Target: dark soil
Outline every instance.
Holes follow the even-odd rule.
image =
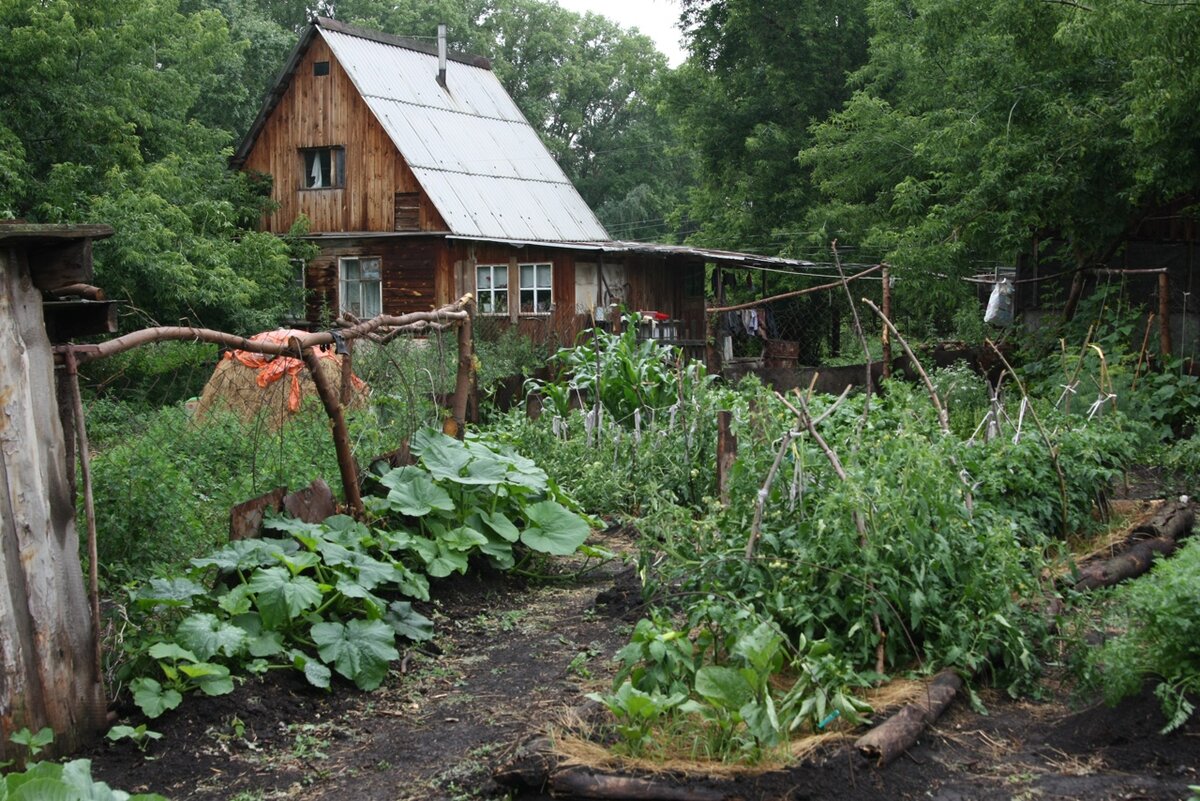
[[[612,669],[610,660],[643,610],[634,568],[616,562],[591,575],[555,584],[525,584],[495,575],[463,578],[436,589],[437,601],[424,610],[437,624],[436,644],[409,648],[379,691],[363,694],[344,684],[328,694],[311,688],[299,676],[288,673],[246,682],[228,697],[186,699],[181,707],[150,724],[165,736],[142,752],[129,742],[100,746],[92,754],[94,776],[127,791],[156,791],[176,800],[326,798],[348,801],[504,797],[513,791],[497,786],[490,776],[519,743],[584,704],[584,693],[608,687]],[[790,768],[729,779],[674,776],[670,782],[715,788],[731,798],[752,799],[1159,799],[1186,799],[1187,785],[1200,783],[1200,724],[1194,722],[1168,736],[1158,733],[1165,721],[1150,691],[1115,708],[1092,706],[1076,711],[1048,688],[1052,700],[1032,704],[984,694],[990,715],[976,714],[960,699],[908,754],[882,770],[863,761],[848,743],[829,748]]]

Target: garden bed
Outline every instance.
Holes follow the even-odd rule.
[[[608,658],[628,640],[629,619],[640,613],[633,568],[614,562],[595,574],[567,584],[532,586],[498,574],[467,575],[436,587],[430,611],[440,625],[436,645],[408,649],[378,692],[360,693],[342,682],[325,694],[290,672],[248,681],[228,697],[191,699],[153,724],[165,736],[141,753],[131,742],[101,746],[92,754],[96,777],[131,790],[154,790],[178,801],[212,799],[336,798],[340,801],[493,797],[509,792],[491,779],[496,767],[508,761],[519,741],[563,722],[565,714],[583,705],[585,693],[609,687],[613,666]],[[984,690],[989,715],[974,713],[961,698],[907,755],[878,770],[858,756],[849,739],[823,747],[791,767],[666,773],[664,782],[710,789],[731,798],[878,798],[1005,799],[1017,798],[1180,799],[1200,778],[1200,723],[1193,721],[1170,735],[1158,734],[1167,721],[1149,690],[1113,708],[1095,704],[1074,710],[1066,688],[1047,681],[1044,701],[1018,702]],[[609,537],[602,545],[626,550],[632,544]]]

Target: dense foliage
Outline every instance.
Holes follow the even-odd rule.
[[[1190,539],[1172,559],[1158,562],[1147,577],[1121,586],[1113,591],[1105,623],[1122,633],[1099,648],[1087,651],[1092,689],[1101,689],[1107,701],[1113,704],[1140,691],[1148,678],[1156,681],[1155,694],[1160,700],[1168,722],[1164,730],[1171,731],[1183,725],[1195,711],[1195,699],[1200,696],[1200,585],[1200,543]]]
[[[958,425],[942,434],[929,399],[909,385],[893,381],[867,411],[862,395],[839,403],[819,395],[808,400],[813,416],[829,411],[817,442],[782,398],[751,381],[733,389],[695,380],[684,370],[653,372],[663,356],[653,349],[624,353],[636,366],[611,370],[597,394],[610,418],[603,431],[579,411],[545,415],[539,422],[509,422],[524,441],[536,442],[551,472],[595,511],[636,513],[643,534],[641,568],[650,593],[676,599],[640,622],[618,660],[622,666],[611,692],[595,696],[613,712],[615,731],[632,754],[661,754],[676,748],[725,757],[759,759],[798,729],[820,731],[837,718],[854,724],[870,711],[855,695],[881,667],[889,673],[954,667],[969,674],[983,670],[1013,694],[1028,688],[1040,673],[1046,630],[1038,599],[1054,590],[1042,583],[1064,533],[1090,530],[1093,510],[1146,430],[1106,406],[1101,417],[1066,413],[1045,400],[1032,399],[1040,424],[1025,423],[1025,401],[1012,400],[998,436],[978,433],[992,409],[983,378],[960,369],[934,375]],[[715,500],[711,422],[694,438],[694,420],[712,421],[718,408],[732,410],[739,453],[725,505]],[[594,387],[596,365],[619,348],[618,339],[601,337],[558,356],[559,363],[578,367],[560,377],[559,388]],[[677,452],[674,466],[654,453],[668,448]],[[678,413],[662,414],[667,400]],[[836,469],[824,448],[839,456]]]
[[[371,499],[371,526],[338,515],[316,525],[281,518],[269,524],[288,536],[233,542],[193,561],[186,574],[152,579],[130,591],[140,636],[126,641],[122,672],[139,707],[151,719],[178,705],[187,691],[217,696],[233,691],[235,674],[291,668],[301,671],[312,685],[329,688],[333,671],[365,690],[377,688],[387,675],[389,662],[399,658],[394,639],[424,640],[432,636],[432,623],[412,607],[412,602],[429,600],[429,579],[465,572],[475,556],[504,571],[549,556],[573,555],[589,534],[589,523],[568,507],[571,503],[531,460],[481,439],[462,442],[426,429],[413,437],[411,445],[417,464],[383,472],[378,478],[382,494]]]

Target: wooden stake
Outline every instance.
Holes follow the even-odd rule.
[[[923,380],[932,402],[936,410],[940,427],[943,433],[949,433],[948,415],[930,379],[906,341],[899,333],[889,318],[869,299],[863,298],[864,303],[880,316],[886,328],[890,330],[902,347],[906,355]]]
[[[345,341],[345,352],[341,357],[340,396],[340,401],[343,407],[348,406],[352,398],[352,384],[353,380],[352,363],[353,340]]]
[[[472,320],[475,309],[474,297],[469,294],[463,297],[462,303],[468,314],[459,326],[457,339],[458,343],[458,360],[455,391],[452,412],[457,428],[455,435],[461,440],[465,434],[466,412],[474,381],[474,362]]]
[[[722,505],[727,506],[729,502],[729,482],[731,469],[737,457],[737,439],[731,430],[732,412],[727,410],[719,410],[717,414],[717,483],[720,501]]]
[[[301,350],[301,355],[309,371],[325,409],[332,423],[332,432],[346,503],[353,517],[359,520],[366,518],[359,487],[357,466],[351,450],[348,429],[338,395],[320,367],[320,358],[313,348]],[[299,349],[299,341],[293,337],[291,341]]]
[[[892,352],[889,327],[884,326],[881,333],[882,353],[882,374],[884,379],[891,379],[891,370]],[[892,318],[891,295],[888,265],[884,264],[882,268],[882,295],[881,299],[883,316],[888,319]]]
[[[78,443],[87,534],[87,550],[89,561],[89,595],[91,619],[93,629],[95,674],[97,683],[103,683],[103,666],[101,642],[101,619],[99,601],[97,527],[90,469],[90,448],[87,434],[74,351],[69,345],[65,352],[65,364],[71,391],[72,415]]]
[[[1061,535],[1065,538],[1069,533],[1068,511],[1069,507],[1065,477],[1059,458],[1058,450],[1051,440],[1037,413],[1033,403],[1029,398],[1023,383],[997,345],[988,338],[985,343],[995,352],[1021,393],[1031,417],[1046,446],[1058,479],[1061,511]]]
[[[1163,272],[1158,275],[1159,313],[1160,343],[1160,353],[1163,360],[1169,359],[1172,353],[1172,342],[1170,324],[1170,280],[1168,272]]]
[[[1143,340],[1139,352],[1137,361],[1131,384],[1131,391],[1136,390],[1137,385],[1146,356],[1148,348],[1148,343],[1154,319],[1156,314],[1152,312],[1148,314]]]

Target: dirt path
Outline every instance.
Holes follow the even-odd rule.
[[[166,735],[143,754],[129,743],[101,747],[92,755],[96,776],[123,790],[155,790],[177,801],[307,799],[347,801],[465,799],[505,795],[490,776],[516,743],[581,704],[585,692],[609,686],[612,655],[626,642],[638,598],[632,568],[615,563],[576,583],[526,587],[502,577],[465,577],[440,588],[431,612],[437,626],[437,648],[409,650],[380,690],[366,695],[344,687],[329,695],[314,690],[290,673],[246,683],[232,695],[214,699],[192,698],[152,726]],[[846,746],[833,747],[790,769],[706,784],[726,792],[730,798],[1011,800],[1056,799],[1185,799],[1188,785],[1200,783],[1200,724],[1195,721],[1169,737],[1157,734],[1164,722],[1153,695],[1147,692],[1115,709],[1095,707],[1073,712],[1064,702],[1020,703],[985,694],[991,715],[973,713],[961,699],[911,753],[881,771],[866,764]]]

